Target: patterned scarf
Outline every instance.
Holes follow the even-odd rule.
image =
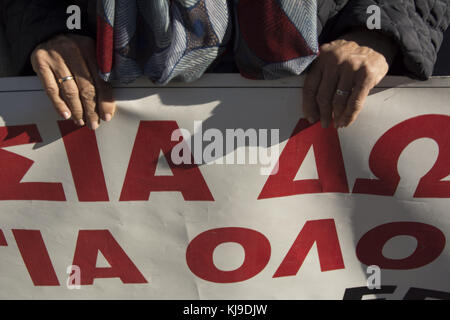
[[[106,81],[116,79],[126,83],[133,81],[144,74],[157,84],[166,84],[173,79],[184,81],[197,80],[231,43],[235,62],[243,76],[254,79],[272,79],[301,74],[316,57],[319,52],[316,27],[317,13],[317,5],[315,0],[97,0],[97,58],[101,76]]]

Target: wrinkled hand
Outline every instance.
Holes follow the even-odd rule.
[[[389,70],[389,66],[395,56],[397,49],[396,45],[388,38],[376,32],[367,30],[354,32],[332,42],[321,46],[319,57],[314,61],[306,78],[303,90],[303,110],[304,116],[309,122],[314,123],[320,120],[322,127],[327,128],[333,119],[336,128],[345,127],[354,122],[359,114],[370,91],[382,80]]]
[[[59,35],[37,46],[31,55],[31,63],[34,70],[42,82],[46,92],[58,113],[65,119],[72,118],[76,124],[82,126],[86,123],[93,130],[99,127],[100,119],[110,121],[115,111],[115,104],[111,86],[99,77],[96,60],[95,41],[89,37],[76,35]],[[59,83],[58,79],[73,75],[74,80],[69,80]]]

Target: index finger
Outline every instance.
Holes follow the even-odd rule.
[[[114,115],[116,107],[112,88],[111,84],[104,81],[99,75],[97,62],[96,58],[96,49],[93,41],[83,39],[88,41],[82,41],[82,46],[84,47],[83,54],[91,75],[93,79],[97,93],[97,111],[98,113],[104,121],[110,121]]]
[[[93,75],[94,82],[97,90],[97,109],[99,114],[104,121],[110,121],[114,115],[116,107],[114,99],[114,96],[111,84],[106,82],[99,77],[97,65],[94,58],[87,58],[87,63]]]
[[[304,84],[303,91],[303,112],[304,116],[311,124],[317,122],[320,118],[316,97],[319,87],[320,82],[322,77],[322,73],[318,68],[313,65],[306,77]]]

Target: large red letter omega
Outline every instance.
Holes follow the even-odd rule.
[[[369,162],[370,168],[373,173],[379,179],[357,179],[353,189],[353,193],[360,193],[393,196],[400,181],[397,165],[400,156],[403,150],[412,142],[421,138],[432,138],[439,146],[439,153],[437,161],[429,172],[421,179],[413,197],[445,198],[450,198],[450,181],[440,181],[450,174],[450,116],[442,115],[423,115],[402,122],[388,131],[378,140],[370,154]]]

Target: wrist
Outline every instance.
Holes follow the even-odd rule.
[[[363,28],[359,28],[352,30],[340,37],[340,39],[357,42],[356,43],[361,46],[365,46],[370,48],[384,56],[388,64],[391,65],[399,49],[397,44],[392,38],[385,34],[376,30],[370,30]]]

